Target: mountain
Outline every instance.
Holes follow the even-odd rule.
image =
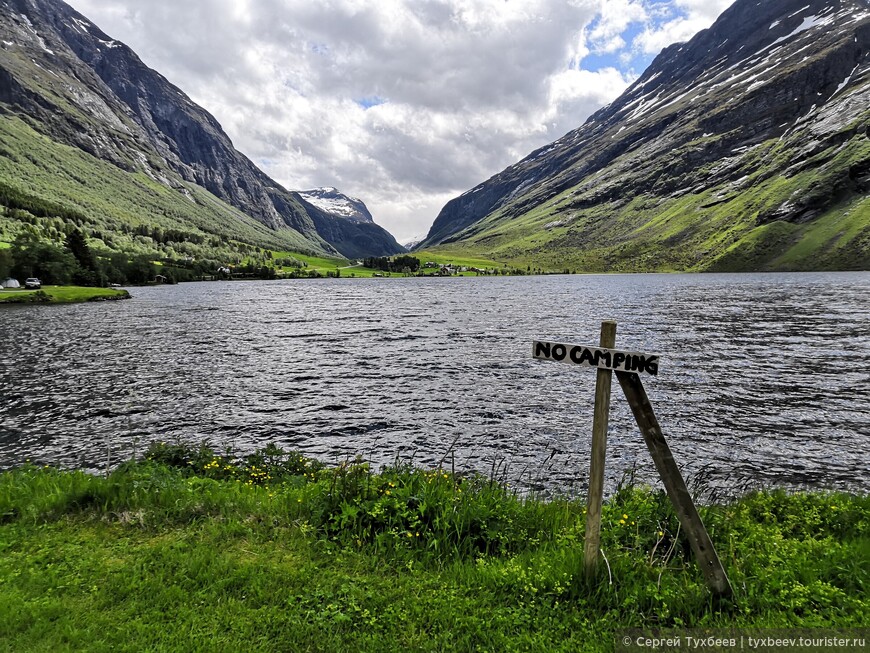
[[[372,216],[365,204],[359,198],[352,198],[341,193],[333,187],[325,187],[298,193],[319,234],[346,257],[356,259],[372,256],[389,256],[407,251],[391,235],[374,223]]]
[[[668,46],[620,98],[591,116],[585,124],[451,201],[442,210],[418,249],[438,246],[520,264],[534,264],[551,269],[608,270],[722,270],[869,269],[870,263],[870,4],[867,0],[737,0],[712,26],[685,43]]]
[[[370,223],[374,222],[372,215],[362,200],[345,195],[333,187],[324,187],[306,191],[300,191],[299,195],[308,203],[335,216],[354,222]]]
[[[416,236],[409,240],[401,244],[407,249],[412,250],[419,244],[423,242],[427,237],[423,235],[419,235],[421,236]]]
[[[394,247],[394,238],[372,222],[362,233],[366,243],[353,243],[354,234],[343,229],[344,218],[322,209],[314,211],[299,194],[281,187],[235,148],[216,120],[161,75],[145,66],[131,49],[110,37],[61,0],[2,0],[0,10],[0,181],[14,197],[23,196],[28,206],[46,201],[61,205],[102,227],[113,244],[122,246],[131,227],[145,221],[148,229],[168,230],[183,234],[225,242],[227,238],[259,246],[355,256],[360,248],[372,247],[372,255]],[[25,154],[33,148],[45,156],[30,161]],[[83,170],[81,175],[62,173],[67,166]],[[94,184],[92,176],[106,182]],[[126,202],[133,194],[137,202]],[[125,206],[113,205],[113,198]]]

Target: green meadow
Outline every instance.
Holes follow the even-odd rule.
[[[369,278],[377,276],[403,277],[400,273],[387,274],[380,270],[365,267],[357,261],[313,256],[290,251],[272,251],[272,258],[276,271],[284,275],[289,275],[296,269],[306,272],[315,271],[323,276],[339,274],[342,278]],[[434,275],[438,271],[434,268],[422,268],[426,262],[432,262],[437,264],[500,271],[506,268],[505,264],[489,259],[465,255],[460,252],[424,250],[419,252],[411,252],[409,255],[419,259],[421,266],[419,273],[426,275]],[[287,260],[295,260],[305,264],[300,268],[279,264]],[[475,276],[475,272],[458,273],[464,276]]]
[[[42,290],[6,289],[0,290],[0,303],[70,303],[126,299],[130,297],[128,291],[120,289],[72,286],[43,286]]]
[[[272,257],[276,271],[284,275],[290,275],[295,269],[303,272],[314,271],[323,276],[333,275],[337,273],[341,277],[359,277],[366,278],[371,277],[379,271],[359,265],[354,261],[341,258],[333,258],[311,255],[289,251],[272,251]],[[304,264],[303,268],[278,264],[283,260],[294,260]]]
[[[332,467],[273,446],[243,458],[205,448],[155,443],[141,460],[127,462],[105,477],[29,464],[0,474],[0,649],[19,651],[232,651],[613,651],[615,639],[627,628],[868,628],[870,612],[870,497],[835,493],[767,490],[700,509],[735,590],[733,600],[713,600],[666,498],[660,490],[624,483],[604,505],[599,576],[588,581],[582,573],[584,502],[576,499],[524,496],[492,478],[397,464],[376,472],[359,459]]]
[[[447,247],[443,247],[436,250],[432,249],[422,250],[418,252],[412,252],[412,255],[419,259],[421,263],[432,262],[439,264],[456,266],[461,267],[475,267],[481,269],[501,269],[504,264],[485,257],[475,256],[470,256],[461,250],[453,250]]]

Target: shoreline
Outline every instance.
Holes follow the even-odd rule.
[[[239,459],[203,446],[153,444],[142,460],[128,462],[105,477],[29,465],[0,474],[0,606],[0,637],[16,649],[80,648],[105,650],[186,649],[194,636],[201,650],[426,650],[612,651],[628,629],[687,633],[687,629],[790,629],[865,632],[870,610],[864,591],[870,581],[870,496],[839,493],[766,491],[700,509],[736,591],[732,600],[713,601],[664,494],[646,487],[624,486],[603,505],[600,569],[590,582],[582,570],[584,507],[582,500],[523,498],[491,478],[399,465],[375,473],[360,459],[332,467],[272,445]]]
[[[103,301],[115,301],[127,299],[131,299],[130,293],[125,289],[73,286],[45,286],[39,290],[0,289],[0,304],[64,304]]]

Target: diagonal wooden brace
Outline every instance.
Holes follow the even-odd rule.
[[[687,535],[692,549],[708,585],[715,595],[723,597],[733,595],[733,589],[693,501],[660,427],[639,375],[635,373],[616,371],[616,375],[631,408],[635,418],[684,531]]]

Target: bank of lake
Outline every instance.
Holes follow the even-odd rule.
[[[130,299],[130,294],[126,289],[71,286],[44,286],[39,290],[9,289],[0,289],[0,303],[47,303],[62,304],[95,301],[105,301],[125,299]]]
[[[600,574],[590,583],[582,573],[584,502],[521,496],[491,478],[399,464],[376,473],[360,459],[331,467],[273,446],[241,458],[200,447],[156,443],[140,460],[126,463],[104,477],[29,465],[0,474],[0,638],[11,650],[388,651],[612,651],[630,628],[684,633],[686,629],[835,629],[851,635],[866,634],[870,616],[870,499],[866,495],[768,490],[701,507],[703,516],[735,590],[733,600],[713,600],[666,498],[661,491],[625,482],[604,506]]]

